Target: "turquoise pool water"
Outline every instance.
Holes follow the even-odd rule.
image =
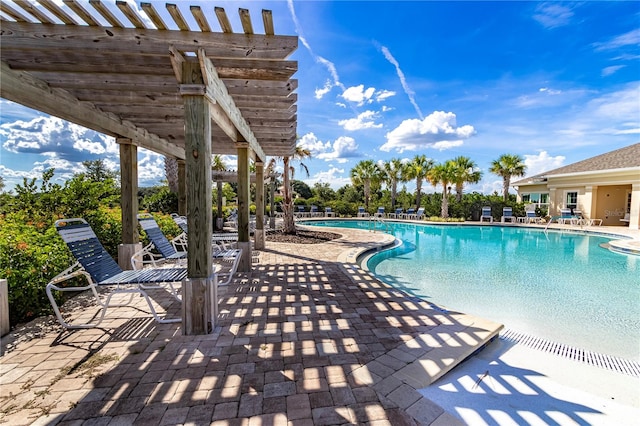
[[[640,361],[640,257],[609,252],[598,245],[607,242],[609,238],[594,235],[511,227],[487,226],[408,224],[387,222],[388,231],[403,243],[399,247],[376,254],[368,259],[367,266],[378,277],[385,282],[451,310],[457,310],[501,322],[507,327],[539,337],[581,348],[633,360]],[[368,229],[368,221],[320,221],[304,223],[309,225]]]

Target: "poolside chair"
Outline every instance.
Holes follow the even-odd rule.
[[[490,206],[485,206],[483,207],[482,208],[482,213],[480,217],[480,222],[482,222],[485,220],[483,219],[488,219],[491,224],[493,222],[493,218]]]
[[[630,223],[630,214],[628,211],[624,216],[623,218],[619,219],[619,221],[624,223],[628,226]]]
[[[557,218],[557,222],[560,224],[566,224],[567,222],[570,223],[572,218],[573,218],[570,208],[561,208],[560,211],[560,217]]]
[[[402,218],[407,219],[411,219],[415,214],[415,209],[413,208],[409,208],[406,213],[402,215]]]
[[[180,262],[185,260],[187,255],[186,249],[186,234],[182,234],[169,241],[163,233],[152,215],[147,213],[137,214],[138,222],[149,238],[150,244],[134,254],[131,259],[133,269],[141,269],[148,265],[156,267],[167,261],[176,261]],[[155,253],[151,250],[155,248],[160,253]]]
[[[96,327],[102,322],[109,307],[129,305],[136,293],[144,297],[155,320],[162,323],[171,323],[180,322],[182,318],[160,318],[147,292],[152,289],[166,289],[167,285],[175,300],[181,300],[174,286],[175,283],[181,283],[187,276],[187,268],[159,268],[128,271],[123,271],[106,251],[89,225],[84,219],[75,218],[56,220],[55,227],[75,258],[76,262],[51,280],[46,287],[46,292],[58,320],[62,326],[69,329],[88,328]],[[65,292],[91,290],[101,308],[101,314],[96,322],[80,324],[70,324],[64,320],[53,294],[53,290]],[[112,297],[120,293],[130,294],[129,301],[123,304],[111,304]],[[82,276],[87,280],[87,285],[82,285],[74,281],[71,286],[60,286],[59,284],[72,278]],[[112,289],[105,301],[101,301],[97,291],[97,287],[107,287]]]
[[[310,210],[310,214],[309,212],[310,217],[317,217],[322,215],[319,211],[317,206],[313,205],[311,205]]]
[[[358,209],[357,217],[368,217],[369,215],[369,213],[365,211],[365,207],[360,206]]]
[[[413,220],[422,220],[424,216],[424,210],[426,210],[422,207],[420,207],[415,214],[407,215],[407,218]]]
[[[378,209],[376,213],[375,212],[375,217],[382,218],[384,218],[385,214],[385,207],[381,206],[382,207],[378,207]]]
[[[396,208],[394,212],[392,213],[388,213],[387,216],[389,218],[401,218],[401,217],[403,213],[403,209],[401,208]]]
[[[182,231],[186,234],[188,230],[187,225],[187,220],[185,216],[181,216],[176,213],[172,213],[171,216],[176,224],[177,225],[179,226]]]
[[[543,223],[544,219],[536,215],[535,211],[526,211],[526,216],[522,219],[524,219],[523,222],[527,224],[532,224],[530,223],[538,224]]]
[[[335,213],[333,212],[331,207],[325,207],[325,214],[324,212],[325,217],[335,217]]]
[[[515,222],[516,218],[517,217],[513,216],[513,212],[512,207],[503,207],[503,213],[501,217],[501,223],[504,223],[508,221],[508,222],[513,223]]]

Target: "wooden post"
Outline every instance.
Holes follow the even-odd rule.
[[[3,336],[9,333],[10,329],[9,304],[8,297],[9,293],[8,286],[8,281],[5,279],[0,279],[0,336]]]
[[[254,233],[255,249],[259,250],[263,250],[265,246],[264,213],[265,209],[264,188],[264,162],[256,161],[256,214],[256,229]]]
[[[238,266],[238,271],[243,272],[249,272],[251,268],[251,250],[249,228],[250,182],[249,155],[249,148],[247,143],[239,143],[237,149],[238,191],[237,195],[238,199],[238,246],[243,252],[241,260]]]
[[[177,160],[178,166],[178,214],[182,216],[186,216],[187,212],[186,199],[186,177],[185,160]]]
[[[131,143],[131,139],[125,138],[116,138],[116,142],[119,144],[120,156],[121,182],[121,199],[122,241],[118,248],[118,262],[120,267],[125,270],[132,270],[131,261],[131,256],[142,248],[139,239],[137,218],[138,208],[138,200],[137,196],[138,188],[138,176],[137,147]]]
[[[212,194],[211,171],[211,127],[210,106],[205,96],[205,88],[199,64],[185,61],[182,65],[184,86],[179,87],[184,103],[185,129],[186,179],[186,197],[188,232],[188,242],[187,279],[183,282],[182,303],[183,335],[200,335],[209,333],[209,322],[213,330],[215,318],[213,314],[216,309],[211,305],[210,300],[217,304],[216,288],[216,280],[212,276]]]
[[[273,171],[270,175],[270,226],[271,230],[276,228],[275,221],[276,223],[275,214],[275,199],[274,201],[275,193],[275,183],[276,175]]]

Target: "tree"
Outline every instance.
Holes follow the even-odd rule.
[[[459,203],[462,199],[463,189],[465,183],[478,183],[482,177],[482,173],[478,168],[475,162],[469,158],[464,156],[458,156],[453,161],[456,171],[454,180],[456,192],[456,198]]]
[[[398,182],[404,182],[406,174],[405,169],[405,165],[401,160],[397,158],[392,159],[383,163],[382,168],[385,174],[385,181],[388,187],[391,191],[391,208],[395,209],[396,200],[397,192],[397,186]]]
[[[171,157],[165,156],[165,174],[169,189],[172,193],[177,193],[179,189],[178,174],[178,161],[175,157]]]
[[[5,184],[4,179],[1,175],[0,178],[0,193],[2,193],[4,192]]]
[[[291,182],[295,173],[295,168],[289,164],[291,160],[300,161],[300,167],[305,171],[307,175],[309,174],[307,166],[300,160],[306,158],[310,158],[311,154],[309,150],[296,145],[293,155],[275,158],[270,161],[267,169],[270,175],[275,167],[275,163],[279,158],[283,163],[283,201],[282,205],[284,224],[283,233],[288,234],[295,234],[296,232],[295,223],[293,217],[293,206]]]
[[[312,190],[314,196],[324,201],[330,201],[336,199],[336,192],[331,188],[329,183],[316,182]]]
[[[451,159],[442,164],[435,165],[430,171],[427,178],[435,188],[440,183],[443,187],[441,210],[441,217],[448,218],[448,198],[450,185],[453,181],[454,183],[456,168],[455,164]]]
[[[378,183],[383,179],[383,173],[379,166],[372,160],[362,160],[351,170],[350,175],[353,185],[363,185],[364,189],[364,195],[365,209],[368,209],[371,195],[371,186]]]
[[[508,194],[512,175],[513,176],[524,176],[526,169],[523,159],[519,155],[507,154],[503,154],[496,160],[492,161],[490,169],[490,172],[503,178],[503,197],[504,201],[508,201]]]
[[[118,173],[114,171],[108,169],[102,159],[90,161],[83,161],[82,164],[86,170],[85,174],[86,178],[93,182],[103,182],[109,179],[116,181],[118,177]]]
[[[223,191],[223,183],[221,179],[216,179],[217,193],[216,201],[217,211],[217,218],[219,220],[215,222],[222,222],[220,219],[223,219],[222,205]],[[222,156],[217,154],[212,156],[212,161],[211,166],[213,171],[226,171],[226,165],[222,159]],[[222,229],[222,223],[216,223],[216,229]]]
[[[293,191],[301,197],[301,198],[306,199],[313,197],[313,194],[311,189],[305,182],[298,180],[293,180],[292,178],[291,184]]]
[[[428,158],[424,155],[416,155],[406,166],[405,172],[407,181],[414,179],[416,180],[416,208],[419,209],[421,205],[422,186],[423,182],[427,177],[429,172],[434,166],[434,161]]]

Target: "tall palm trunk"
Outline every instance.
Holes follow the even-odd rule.
[[[292,193],[290,179],[290,174],[289,157],[284,157],[283,160],[284,169],[283,174],[283,192],[284,190],[283,199],[283,206],[282,204],[283,211],[284,227],[283,232],[286,234],[293,234],[296,232],[293,214],[293,206]]]
[[[441,217],[444,218],[448,218],[448,194],[447,187],[446,183],[442,186],[444,186],[443,193],[443,197],[441,207]]]
[[[510,176],[504,176],[503,179],[503,197],[504,201],[508,201],[509,193],[510,180]]]
[[[419,209],[421,205],[421,199],[422,193],[421,195],[422,187],[422,179],[417,179],[416,184],[416,209]]]
[[[370,195],[371,189],[371,184],[370,180],[365,180],[364,182],[364,186],[365,206],[365,210],[368,210],[369,206]]]

